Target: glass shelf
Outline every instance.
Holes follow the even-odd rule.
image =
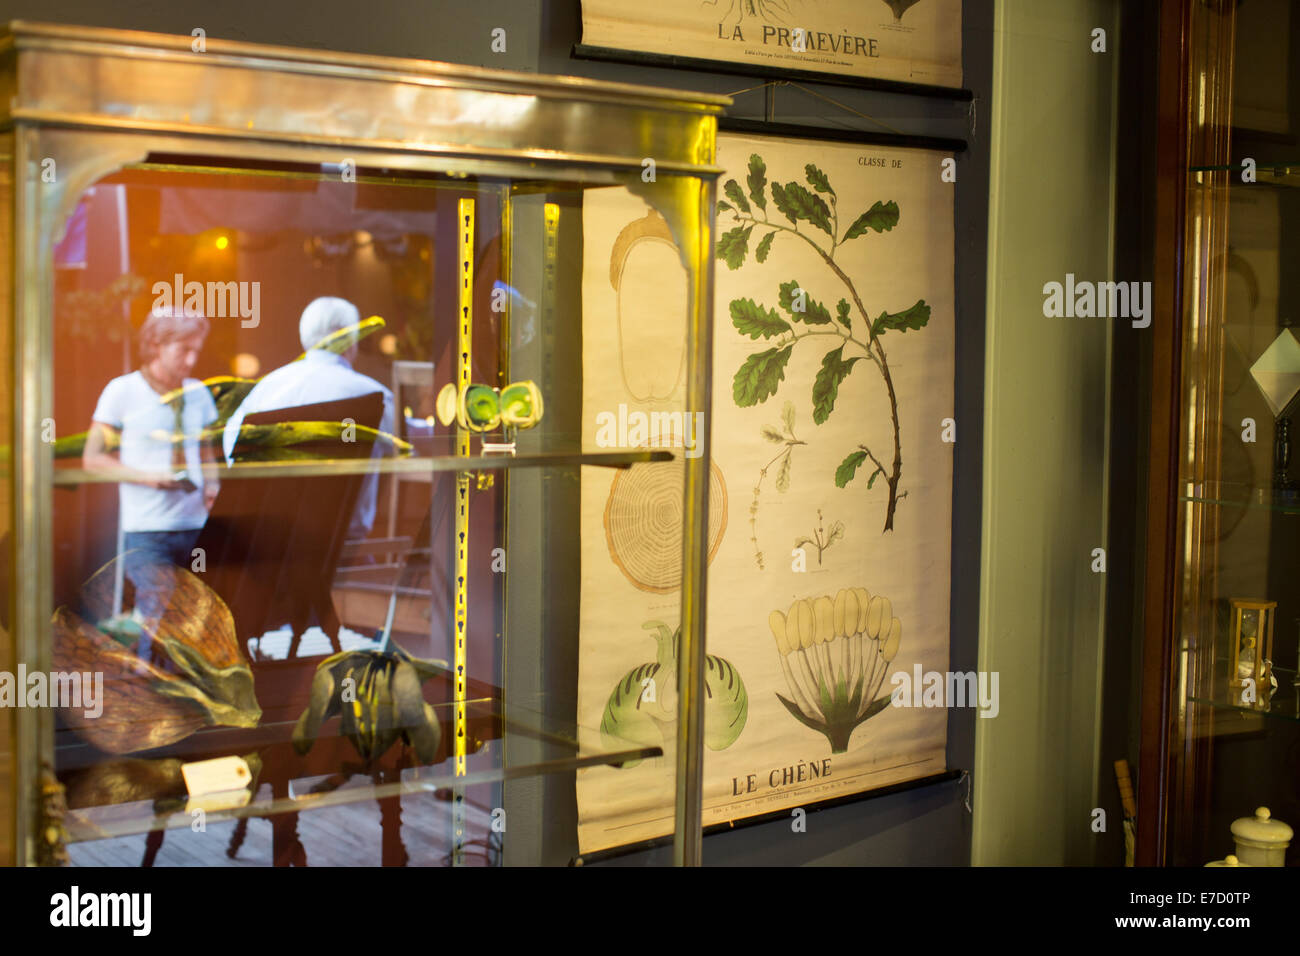
[[[399,458],[313,460],[270,462],[242,462],[219,470],[221,481],[241,479],[274,477],[295,478],[327,475],[366,474],[425,475],[440,472],[470,472],[522,468],[555,468],[587,465],[600,467],[625,468],[637,463],[671,461],[676,456],[667,449],[632,449],[608,451],[585,451],[508,455],[492,455],[463,457],[452,455],[415,456]],[[55,468],[54,483],[57,487],[121,482],[124,474],[114,469],[93,470],[74,468]]]
[[[1274,511],[1278,513],[1300,515],[1300,490],[1288,491],[1278,491],[1249,484],[1233,482],[1191,482],[1183,481],[1179,501],[1238,508],[1242,507]]]
[[[69,787],[70,805],[88,786],[84,774],[102,774],[115,794],[132,799],[83,807],[69,807],[64,820],[70,843],[138,835],[159,830],[189,828],[193,819],[177,765],[168,760],[197,760],[229,755],[262,757],[251,799],[245,805],[207,809],[203,798],[196,798],[193,806],[204,806],[205,823],[300,812],[491,783],[664,756],[662,747],[609,739],[596,730],[560,722],[514,704],[503,708],[500,698],[480,698],[466,702],[472,746],[466,773],[457,777],[451,755],[432,766],[398,767],[400,742],[366,768],[348,740],[338,736],[338,718],[328,721],[309,754],[300,757],[291,750],[292,722],[271,723],[245,730],[225,727],[208,728],[175,745],[145,757],[126,755],[106,760],[96,751],[84,768],[69,768],[60,773]],[[527,762],[505,763],[507,737],[514,743],[527,742],[531,758]],[[432,705],[443,726],[444,747],[454,722],[454,702]],[[122,787],[122,780],[151,779],[152,793]],[[281,769],[282,777],[269,780],[273,768]],[[159,771],[152,779],[147,764]],[[76,750],[79,742],[60,749]],[[345,755],[331,764],[334,753]]]
[[[1273,671],[1279,685],[1266,705],[1253,706],[1240,701],[1240,692],[1227,687],[1225,678],[1217,674],[1214,681],[1216,690],[1212,698],[1189,693],[1188,701],[1212,707],[1217,711],[1229,712],[1234,711],[1244,715],[1256,715],[1300,723],[1300,690],[1294,682],[1298,673],[1294,670],[1274,666]],[[1226,669],[1227,661],[1220,661],[1221,668]]]

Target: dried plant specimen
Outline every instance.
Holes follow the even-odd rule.
[[[79,611],[61,605],[53,615],[53,664],[59,672],[103,673],[103,711],[98,717],[89,717],[82,707],[61,708],[62,717],[78,734],[107,753],[130,753],[163,746],[186,738],[204,726],[255,727],[261,717],[250,668],[237,640],[232,614],[219,596],[193,573],[163,562],[139,560],[139,552],[127,552],[103,567],[82,586]],[[132,606],[115,614],[114,593],[119,562],[131,562],[127,580],[135,592],[127,597]],[[149,660],[137,656],[136,644],[146,635],[154,651]]]

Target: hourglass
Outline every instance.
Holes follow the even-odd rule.
[[[1277,602],[1270,601],[1232,598],[1230,604],[1232,613],[1231,634],[1231,665],[1229,685],[1240,697],[1241,702],[1254,705],[1267,703],[1275,686],[1275,679],[1272,674],[1272,654],[1273,620]]]

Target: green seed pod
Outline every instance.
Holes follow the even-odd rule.
[[[773,610],[769,616],[769,625],[776,641],[778,651],[783,657],[789,654],[790,648],[786,633],[786,619],[784,614],[778,610]]]
[[[489,431],[500,425],[499,397],[495,390],[485,385],[472,384],[463,391],[460,400],[464,418],[468,423],[470,430],[477,432]]]
[[[524,428],[531,428],[540,421],[543,411],[542,395],[534,382],[526,380],[511,384],[502,389],[500,396],[500,410],[501,420],[504,424]]]

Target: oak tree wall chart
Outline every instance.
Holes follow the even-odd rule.
[[[706,698],[705,825],[796,807],[945,770],[946,710],[941,706],[889,706],[893,675],[948,671],[954,359],[953,184],[940,177],[946,153],[725,134],[718,138],[719,192],[715,272],[713,402],[708,416],[713,464],[726,479],[730,519],[709,565],[708,647],[719,692]],[[662,688],[655,708],[628,706],[628,696],[656,664],[646,632],[664,652],[680,623],[676,595],[654,595],[633,587],[611,559],[600,526],[613,478],[588,468],[583,475],[583,585],[578,723],[666,739]],[[647,215],[645,203],[626,195],[589,190],[584,201],[584,428],[594,430],[597,414],[629,402],[618,373],[617,295],[610,283],[610,253],[626,225]],[[672,831],[672,754],[666,758],[579,772],[579,845],[586,852]],[[640,347],[670,350],[682,327],[665,300],[649,326],[672,330],[658,346],[647,338]],[[675,290],[681,277],[663,274],[663,287]]]

